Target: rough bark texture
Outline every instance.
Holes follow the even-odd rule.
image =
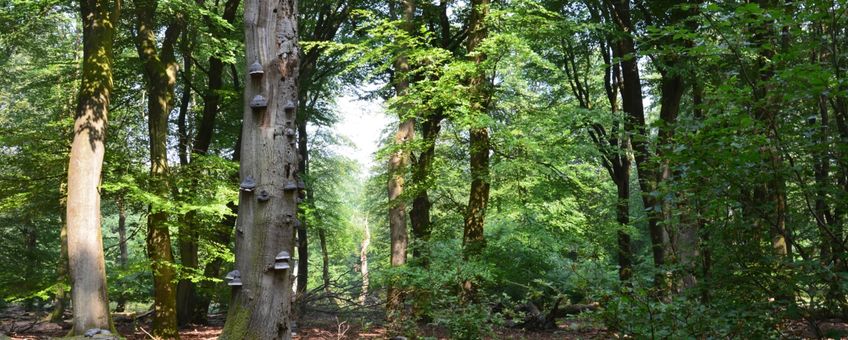
[[[148,95],[148,129],[150,148],[150,191],[160,197],[170,198],[169,169],[167,157],[168,117],[173,104],[174,90],[177,72],[177,65],[174,55],[174,47],[182,29],[179,16],[166,29],[162,43],[157,53],[157,29],[154,14],[158,5],[157,0],[136,0],[136,47],[142,63]],[[153,335],[165,338],[179,338],[176,315],[176,274],[170,234],[167,223],[169,213],[154,205],[150,205],[147,221],[147,250],[152,266],[154,286],[154,315],[152,329]]]
[[[466,260],[472,259],[480,255],[485,247],[484,228],[486,211],[488,203],[490,187],[489,168],[489,161],[490,145],[488,127],[481,123],[476,118],[470,129],[470,137],[469,146],[471,183],[469,199],[464,223],[463,242],[463,253]],[[488,101],[488,88],[487,79],[483,70],[479,68],[485,59],[486,55],[476,49],[487,36],[487,30],[485,22],[489,7],[489,0],[472,0],[467,48],[473,61],[477,64],[478,68],[470,80],[470,107],[473,114],[480,117],[487,115]],[[470,278],[463,283],[463,294],[466,301],[476,301],[476,286]]]
[[[246,58],[248,63],[259,62],[263,67],[264,75],[247,77],[245,92],[240,175],[242,180],[251,175],[257,183],[257,188],[252,192],[241,191],[236,236],[236,269],[240,271],[243,286],[235,286],[225,326],[221,335],[221,339],[291,339],[290,309],[292,289],[290,269],[274,270],[275,257],[280,251],[294,252],[294,220],[297,210],[297,190],[284,190],[285,182],[296,180],[298,157],[294,133],[298,92],[297,87],[299,48],[297,38],[297,2],[293,1],[248,0],[245,4]],[[257,94],[267,98],[267,108],[251,108],[249,103]],[[262,202],[258,199],[264,189],[270,198]]]
[[[112,46],[116,22],[120,8],[120,1],[82,0],[80,4],[83,27],[83,59],[82,80],[75,117],[74,132],[68,171],[67,228],[68,257],[72,290],[73,312],[74,317],[71,334],[80,335],[90,328],[111,329],[111,323],[108,302],[104,255],[102,243],[100,205],[100,178],[105,151],[104,142],[108,108],[112,86]]]
[[[404,145],[414,139],[414,119],[401,117],[401,122],[394,137],[394,145],[399,149],[390,156],[388,167],[389,177],[388,186],[389,220],[391,247],[390,263],[392,267],[399,267],[405,265],[407,257],[408,239],[406,221],[406,205],[401,200],[404,188],[404,175],[408,161],[409,154]],[[387,293],[387,319],[394,324],[398,324],[403,318],[403,311],[404,297],[401,289],[396,286],[397,282],[389,282]],[[407,58],[402,54],[395,62],[395,90],[397,96],[403,96],[409,87],[408,73],[409,67]],[[404,27],[408,32],[412,32],[412,22],[416,3],[412,0],[403,0],[403,11]],[[403,116],[408,113],[401,108],[399,115]]]

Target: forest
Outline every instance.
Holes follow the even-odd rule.
[[[94,338],[109,339],[687,339],[848,338],[848,1],[839,0],[0,0],[0,339]]]

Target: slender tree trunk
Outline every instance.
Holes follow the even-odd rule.
[[[368,256],[368,249],[371,239],[370,229],[367,216],[364,221],[364,237],[361,243],[360,254],[360,271],[362,279],[362,286],[359,297],[359,303],[364,306],[366,304],[370,282],[369,279]]]
[[[123,197],[116,197],[116,203],[119,214],[118,218],[119,252],[118,264],[122,270],[126,270],[128,265],[128,250],[126,232],[126,209]],[[118,295],[117,301],[116,312],[123,312],[125,309],[126,301],[126,297],[123,293]]]
[[[223,221],[217,225],[213,233],[211,240],[221,246],[226,248],[230,244],[238,213],[238,205],[229,202],[227,205],[232,215],[225,217]],[[209,307],[211,303],[212,293],[215,289],[215,284],[209,281],[203,281],[200,285],[200,293],[196,295],[198,300],[196,306],[194,319],[194,323],[203,324],[207,323]],[[208,278],[211,277],[219,277],[223,262],[222,257],[217,257],[207,263],[204,269],[203,275]],[[240,132],[233,149],[232,162],[240,163],[241,134]],[[237,71],[232,66],[233,80],[233,87],[240,93],[240,84]],[[241,0],[230,0],[227,4],[228,8],[225,12],[225,19],[229,20],[227,16],[229,12],[229,6],[238,6]],[[238,184],[238,174],[234,174],[231,180],[234,186]]]
[[[620,120],[617,118],[613,120],[610,136],[606,136],[605,130],[599,125],[593,126],[590,135],[604,156],[606,161],[604,164],[616,186],[617,191],[616,214],[616,220],[621,229],[617,232],[619,279],[624,286],[632,286],[630,280],[633,274],[633,257],[630,234],[626,232],[625,228],[629,227],[630,217],[630,191],[631,161],[628,151],[630,144],[627,133],[621,133]],[[604,81],[604,86],[611,113],[615,118],[619,113],[618,96],[621,89],[621,68],[619,63],[613,63],[612,52],[610,46],[612,39],[607,35],[601,49],[601,54],[605,64]],[[602,12],[593,15],[594,20],[600,24]],[[601,12],[596,4],[593,12]],[[589,102],[588,97],[585,102]],[[584,108],[589,109],[588,105]]]
[[[68,279],[68,255],[67,232],[67,224],[64,217],[62,219],[62,226],[60,232],[60,258],[57,267],[58,284],[53,301],[53,309],[46,319],[49,322],[61,322],[63,319],[64,312],[67,305],[68,294],[66,291],[65,285]],[[62,183],[62,192],[65,192],[66,183]],[[63,197],[61,205],[66,205],[65,200]]]
[[[135,0],[137,32],[136,47],[143,66],[148,96],[148,129],[150,148],[150,191],[159,197],[168,199],[170,195],[170,174],[167,156],[168,119],[173,103],[177,71],[177,65],[174,55],[174,47],[182,29],[179,16],[167,27],[158,54],[156,23],[154,15],[158,4],[155,0]],[[148,209],[146,246],[152,269],[154,288],[154,302],[153,335],[165,338],[179,338],[176,314],[176,274],[168,225],[169,213],[158,206],[151,204]]]
[[[324,291],[329,294],[330,292],[330,286],[329,261],[329,257],[325,231],[322,229],[318,229],[320,246],[322,253],[322,278]]]
[[[776,150],[778,128],[777,115],[778,107],[777,96],[771,91],[774,86],[771,82],[775,72],[773,64],[775,35],[769,19],[762,27],[754,28],[759,31],[754,34],[754,43],[760,50],[757,65],[758,75],[757,84],[753,90],[754,98],[758,101],[755,105],[754,112],[755,118],[761,121],[765,130],[762,132],[771,143],[761,148],[763,160],[764,173],[768,174],[768,180],[755,191],[755,204],[761,204],[765,203],[770,206],[763,215],[763,225],[769,228],[768,232],[771,236],[772,248],[777,255],[789,255],[791,251],[788,239],[788,231],[786,225],[786,204],[785,181],[782,174],[783,168],[783,160],[778,150]],[[779,4],[774,0],[758,0],[760,7],[766,10],[774,9]]]
[[[220,91],[223,87],[224,63],[221,59],[213,55],[208,58],[209,66],[207,73],[207,87],[203,95],[203,109],[197,129],[197,133],[191,146],[192,162],[196,159],[195,155],[206,155],[213,140],[217,116],[220,111],[221,101]],[[203,296],[207,292],[199,292],[197,285],[189,280],[180,280],[177,293],[178,309],[178,323],[182,325],[192,322],[198,324],[207,323],[207,314],[210,301],[208,296]],[[198,270],[199,261],[198,250],[200,223],[197,219],[196,213],[191,212],[185,217],[184,232],[180,233],[179,247],[183,266],[194,270]],[[218,226],[222,231],[216,231],[212,241],[225,245],[229,243],[230,233],[235,221],[231,218],[225,218]],[[227,0],[221,18],[230,24],[234,23],[240,0]],[[204,277],[217,277],[222,263],[219,258],[209,263],[204,269]],[[224,36],[228,32],[221,32],[210,17],[206,15],[205,20],[212,29],[213,36],[220,37]],[[191,62],[187,59],[184,75],[191,79],[190,67]],[[199,178],[195,178],[190,185],[197,187]],[[191,91],[187,86],[184,90],[184,96]],[[238,210],[233,205],[230,210]],[[190,80],[186,80],[186,84],[190,84]]]
[[[629,204],[630,190],[629,186],[630,168],[629,158],[622,167],[620,167],[616,173],[615,183],[617,188],[616,219],[621,228],[629,226]],[[633,268],[631,242],[631,237],[626,231],[622,230],[617,232],[618,251],[619,277],[620,281],[628,285],[633,274]],[[627,159],[625,155],[622,159]]]
[[[613,51],[614,57],[620,59],[623,84],[622,91],[622,109],[628,116],[625,126],[628,133],[634,136],[631,141],[643,203],[648,215],[648,226],[652,247],[652,256],[656,268],[663,268],[665,264],[665,249],[663,240],[664,232],[662,227],[659,223],[662,216],[661,211],[660,202],[651,195],[656,187],[656,167],[650,163],[650,155],[648,137],[642,99],[641,81],[638,64],[638,59],[632,34],[633,30],[630,11],[630,4],[628,0],[607,0],[611,5],[611,11],[614,22],[622,33],[615,41]],[[655,278],[655,287],[660,290],[665,290],[667,284],[664,273],[659,272]]]
[[[198,266],[198,242],[196,214],[193,210],[179,217],[177,241],[181,264],[180,280],[177,285],[176,297],[177,321],[179,326],[187,325],[193,319],[197,301],[195,283],[185,277],[196,273]],[[195,161],[195,157],[188,158],[189,138],[186,124],[191,96],[192,63],[190,40],[190,34],[185,32],[182,39],[183,68],[182,73],[183,82],[178,121],[178,151],[180,159],[180,166],[191,172],[195,171],[189,163]],[[188,193],[195,192],[198,185],[197,172],[187,188]],[[204,113],[209,107],[208,102],[204,107]],[[175,197],[182,196],[175,190]],[[217,109],[216,105],[212,110],[213,114]],[[201,130],[197,133],[202,134],[202,123]],[[216,72],[220,74],[220,67]],[[214,85],[210,83],[210,87]]]
[[[479,123],[473,123],[470,129],[470,138],[469,143],[471,186],[467,210],[465,216],[463,238],[463,253],[465,260],[472,260],[481,255],[485,246],[484,229],[486,211],[488,203],[490,186],[489,169],[489,161],[490,145],[488,127]],[[487,116],[489,93],[486,75],[481,66],[487,55],[478,50],[479,46],[487,36],[487,28],[485,22],[489,9],[489,0],[472,0],[467,47],[472,59],[478,68],[470,80],[470,105],[473,116]],[[463,293],[465,301],[476,301],[476,284],[472,278],[463,283]]]
[[[412,248],[413,256],[419,265],[425,268],[429,266],[429,253],[427,252],[429,240],[432,230],[430,216],[431,202],[427,193],[431,182],[430,178],[435,157],[435,145],[441,126],[441,120],[445,118],[440,111],[428,116],[422,127],[422,136],[425,146],[419,155],[413,172],[412,179],[416,192],[409,215],[414,239]]]
[[[73,316],[72,335],[81,335],[87,330],[93,328],[112,329],[109,311],[104,256],[102,242],[100,206],[100,180],[105,149],[104,142],[108,108],[112,86],[113,39],[120,9],[120,1],[82,0],[80,6],[83,27],[83,60],[82,79],[75,118],[73,139],[68,170],[67,227],[68,260],[72,285]]]
[[[297,152],[295,136],[298,87],[299,48],[297,37],[297,6],[295,1],[247,0],[244,6],[246,59],[247,63],[260,62],[264,72],[261,76],[249,75],[245,88],[245,102],[243,123],[240,177],[244,180],[249,176],[255,179],[258,188],[251,192],[241,191],[236,238],[236,269],[240,271],[241,286],[233,286],[233,294],[221,339],[291,339],[290,307],[292,290],[291,269],[274,269],[275,259],[282,250],[290,254],[294,251],[294,223],[297,210],[297,190],[284,190],[285,185],[297,179]],[[268,102],[251,105],[256,95],[262,95]]]
[[[308,283],[308,261],[309,257],[308,246],[307,219],[302,215],[300,225],[297,230],[298,267],[297,280],[296,299],[298,300],[297,313],[298,316],[302,315],[303,310],[305,306],[302,298],[307,291]],[[308,117],[304,116],[298,122],[298,151],[300,152],[299,165],[300,173],[304,176],[308,176],[308,161],[309,157],[308,152],[307,125]],[[311,205],[313,191],[308,189],[307,196],[307,200]],[[306,76],[302,71],[301,76]]]
[[[405,265],[407,258],[408,239],[406,221],[406,206],[401,198],[404,188],[404,178],[409,154],[405,145],[414,138],[414,119],[402,117],[408,113],[402,107],[400,110],[401,122],[394,137],[394,145],[399,149],[391,154],[388,166],[389,179],[388,184],[389,219],[391,246],[390,263],[392,267],[400,267]],[[404,318],[403,306],[405,297],[396,279],[390,279],[387,291],[387,319],[393,326],[393,333],[399,332],[398,327]],[[395,88],[397,97],[405,95],[409,85],[409,65],[406,56],[401,54],[395,62]],[[413,18],[415,10],[415,0],[403,0],[403,15],[405,30],[411,34],[413,29]]]

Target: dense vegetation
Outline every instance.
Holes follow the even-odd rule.
[[[112,328],[108,309],[97,317],[97,303],[115,312],[155,310],[151,333],[162,338],[178,338],[177,328],[230,310],[223,337],[247,338],[256,303],[224,276],[241,268],[246,287],[252,283],[245,267],[260,262],[265,235],[291,253],[291,267],[277,284],[293,285],[292,304],[282,303],[278,334],[290,337],[289,318],[307,323],[312,309],[378,312],[390,335],[414,335],[433,324],[457,338],[490,337],[497,328],[551,329],[566,315],[576,315],[611,333],[642,338],[775,338],[792,322],[806,323],[814,336],[844,336],[818,326],[822,321],[848,318],[848,6],[843,1],[561,0],[374,1],[340,0],[267,1],[99,0],[0,0],[0,306],[21,306],[60,321],[66,308],[75,318],[73,333],[80,334],[95,325]],[[349,156],[351,141],[338,134],[341,96],[354,96],[380,106],[391,119],[370,169]],[[249,188],[255,166],[270,174],[286,173],[286,194],[272,214],[263,216],[264,186]],[[277,45],[265,46],[251,28],[273,8]],[[263,116],[253,94],[268,90],[268,110],[280,116]],[[285,130],[253,133],[276,119],[287,119]],[[290,138],[278,155],[260,139]],[[256,235],[251,226],[267,222],[283,231]],[[274,51],[277,64],[266,63],[263,48]],[[279,86],[258,79],[265,77],[280,76]]]

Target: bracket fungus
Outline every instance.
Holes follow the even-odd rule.
[[[225,279],[229,281],[228,284],[230,286],[242,286],[241,276],[239,271],[237,270],[233,270],[226,275]]]
[[[266,108],[268,103],[266,98],[264,96],[260,95],[256,95],[251,101],[249,105],[250,105],[251,108],[258,109],[262,109]]]
[[[249,66],[249,68],[248,72],[251,76],[256,77],[261,77],[264,73],[263,68],[259,61],[257,59],[254,63]]]
[[[252,192],[256,187],[256,183],[252,176],[248,175],[241,183],[240,186],[241,190],[245,192]]]
[[[281,251],[275,258],[274,270],[282,270],[289,269],[290,267],[290,263],[289,263],[291,258],[290,254],[286,251]]]

